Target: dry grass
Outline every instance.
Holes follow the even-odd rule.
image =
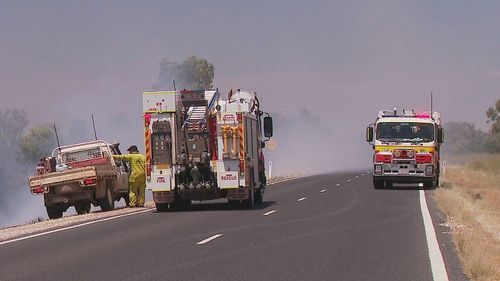
[[[464,268],[465,274],[473,281],[487,281],[500,280],[500,169],[500,155],[490,156],[469,159],[478,159],[463,165],[449,166],[443,178],[442,188],[436,189],[435,196],[440,208],[445,212],[448,217],[447,225],[450,227],[455,244]]]

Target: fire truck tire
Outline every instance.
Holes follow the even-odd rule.
[[[157,212],[164,212],[168,210],[168,203],[155,203],[156,208]]]
[[[182,202],[183,207],[187,207],[191,206],[192,203],[190,199],[183,199]]]
[[[99,204],[102,211],[110,211],[114,209],[114,200],[113,196],[109,187],[107,187],[106,190],[106,194],[104,198],[102,200],[101,198],[100,204]]]
[[[254,194],[254,198],[255,198],[254,200],[256,204],[261,204],[263,201],[263,190],[262,188],[258,188],[258,190],[257,188]]]
[[[46,208],[48,216],[51,219],[58,219],[62,217],[63,216],[63,212],[61,208],[56,206],[47,206]]]
[[[80,215],[91,213],[90,212],[91,207],[90,202],[81,202],[83,203],[79,203],[74,206],[75,210],[79,216]]]
[[[375,189],[380,189],[384,188],[384,180],[379,180],[374,178],[373,181],[373,185]]]
[[[253,175],[253,168],[250,173],[250,183],[249,198],[245,200],[244,201],[247,208],[252,209],[254,208],[255,200],[255,191],[256,193],[255,187]]]
[[[393,184],[395,183],[387,181],[385,183],[385,187],[388,189],[392,189],[393,188]]]
[[[424,189],[435,189],[436,187],[436,178],[435,178],[431,180],[429,180],[424,182],[423,185]]]

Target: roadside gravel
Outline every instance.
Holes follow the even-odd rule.
[[[52,220],[47,220],[30,224],[9,227],[0,229],[0,242],[34,234],[52,230],[88,222],[111,217],[138,212],[141,211],[154,208],[154,202],[149,202],[142,208],[121,208],[106,212],[98,211],[83,215],[74,215]]]

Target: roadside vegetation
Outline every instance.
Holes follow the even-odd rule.
[[[444,124],[445,132],[445,143],[443,147],[443,158],[448,164],[442,176],[441,188],[435,191],[434,196],[440,208],[447,216],[446,225],[450,228],[455,245],[463,266],[464,272],[472,281],[487,281],[500,280],[500,122],[500,100],[497,100],[494,106],[489,108],[486,112],[486,121],[490,126],[489,132],[484,132],[475,128],[473,124],[462,122],[449,122]]]
[[[500,167],[500,154],[464,154],[455,158],[459,164],[447,166],[441,187],[437,189],[434,195],[439,207],[447,216],[447,225],[451,230],[452,236],[466,275],[473,281],[487,281],[500,280]],[[469,162],[463,162],[467,159],[476,159]]]

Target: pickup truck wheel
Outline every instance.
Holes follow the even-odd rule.
[[[110,211],[114,209],[114,199],[112,195],[111,190],[108,188],[106,188],[106,194],[105,198],[103,198],[100,204],[101,210],[104,211]]]
[[[123,195],[122,199],[123,198],[125,202],[127,207],[131,206],[130,205],[130,200],[128,192],[127,194]]]
[[[74,206],[75,210],[76,211],[78,215],[86,214],[90,213],[91,206],[89,201],[84,203],[80,203]]]
[[[62,209],[56,206],[46,207],[46,208],[48,216],[51,219],[58,219],[62,217],[63,216],[63,212]]]

